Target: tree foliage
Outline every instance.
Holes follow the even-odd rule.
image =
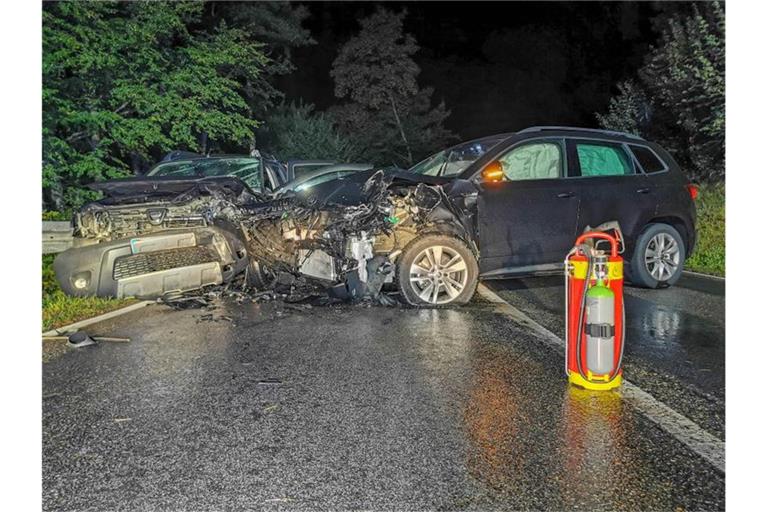
[[[283,97],[282,92],[277,89],[274,83],[274,77],[288,74],[295,70],[291,55],[294,48],[315,44],[308,30],[301,25],[310,16],[306,6],[292,4],[285,1],[246,1],[244,2],[206,2],[207,17],[244,31],[253,39],[264,44],[262,50],[269,59],[264,70],[255,83],[246,83],[243,91],[256,116],[261,117],[268,113],[274,99]]]
[[[43,182],[45,205],[59,209],[78,205],[92,196],[81,185],[92,181],[123,176],[144,168],[169,149],[183,149],[205,152],[222,147],[248,147],[266,109],[280,94],[268,83],[269,73],[287,69],[289,53],[284,49],[297,41],[308,42],[308,34],[299,32],[302,13],[289,18],[296,40],[287,41],[272,37],[273,47],[260,41],[255,35],[267,36],[284,28],[263,22],[270,14],[273,18],[292,6],[244,6],[263,15],[250,17],[247,23],[232,15],[233,5],[226,5],[216,13],[213,5],[186,1],[182,2],[62,2],[45,4],[43,15]],[[280,61],[270,60],[268,53],[278,57]]]
[[[619,94],[611,100],[607,114],[597,116],[601,126],[638,132],[667,146],[693,179],[705,181],[723,180],[725,173],[724,151],[725,135],[725,17],[722,5],[718,3],[695,4],[692,16],[671,19],[662,34],[660,42],[653,48],[639,72],[637,81],[623,83],[619,88]]]
[[[264,127],[266,129],[269,149],[282,159],[328,159],[343,162],[353,161],[362,158],[360,150],[350,138],[341,133],[330,117],[325,113],[314,111],[313,105],[283,105],[278,108],[268,117]]]
[[[603,127],[640,135],[648,131],[651,118],[650,102],[641,86],[632,80],[621,82],[617,87],[620,94],[610,99],[607,114],[597,114],[598,120]]]
[[[453,135],[442,125],[450,113],[442,102],[433,109],[431,99],[433,89],[420,89],[417,80],[420,69],[412,58],[419,48],[414,38],[403,31],[403,22],[406,12],[395,13],[379,8],[371,15],[360,21],[360,32],[343,45],[333,64],[331,75],[334,79],[336,97],[349,99],[347,103],[333,108],[332,113],[345,132],[356,138],[367,151],[367,157],[375,163],[409,165],[414,162],[414,156],[425,154],[445,144]]]

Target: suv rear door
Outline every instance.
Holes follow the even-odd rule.
[[[626,144],[621,142],[597,139],[567,139],[566,143],[568,152],[571,180],[577,181],[582,198],[580,207],[578,232],[582,231],[588,226],[594,227],[609,221],[618,221],[627,242],[635,239],[643,228],[655,215],[658,200],[656,187],[653,180],[642,172]]]
[[[480,272],[486,276],[554,269],[564,258],[575,237],[580,199],[573,182],[565,178],[566,160],[565,145],[562,138],[527,139],[500,153],[496,161],[500,162],[505,175],[501,182],[481,183],[478,198],[478,223],[480,254]]]

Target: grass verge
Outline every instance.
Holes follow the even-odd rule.
[[[137,299],[109,299],[94,297],[81,298],[68,296],[60,289],[56,281],[52,266],[55,255],[43,255],[42,260],[42,327],[44,331],[60,327],[114,310],[137,302]]]
[[[697,230],[698,238],[694,252],[685,264],[688,270],[725,277],[725,187],[723,183],[715,185],[702,185],[696,202],[697,210]]]

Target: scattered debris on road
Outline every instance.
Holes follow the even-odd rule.
[[[82,348],[88,346],[96,345],[103,342],[110,343],[128,343],[132,340],[128,337],[106,336],[90,335],[84,331],[76,331],[67,335],[53,336],[43,336],[42,339],[45,342],[66,342],[66,346],[74,348]]]
[[[260,290],[248,284],[247,272],[226,284],[209,286],[202,289],[185,292],[173,292],[165,294],[156,301],[177,310],[194,309],[202,309],[208,311],[216,309],[220,300],[225,299],[233,300],[237,304],[281,301],[286,309],[301,311],[310,309],[314,306],[324,306],[350,302],[350,296],[343,285],[330,288],[325,288],[302,276],[298,277],[288,274],[281,274],[269,290]],[[398,304],[397,299],[381,291],[376,298],[356,293],[354,303],[362,305],[377,305],[393,306]],[[233,321],[232,316],[207,314],[198,320],[205,321]],[[381,289],[384,280],[376,286]]]
[[[67,345],[74,348],[82,348],[87,346],[96,345],[96,341],[93,340],[88,334],[83,331],[77,331],[69,336]]]
[[[94,341],[98,342],[121,343],[128,343],[132,340],[127,337],[122,337],[100,336],[93,336],[91,337]]]
[[[260,385],[278,385],[282,383],[282,381],[276,378],[266,378],[260,380],[255,384]]]
[[[45,342],[46,341],[68,341],[69,337],[65,336],[61,335],[63,336],[42,336],[42,340]]]

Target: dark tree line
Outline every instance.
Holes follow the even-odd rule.
[[[692,15],[669,19],[663,29],[659,42],[650,50],[636,76],[618,84],[618,94],[611,99],[606,113],[597,115],[602,126],[631,132],[645,136],[668,148],[690,176],[696,180],[708,182],[725,180],[725,13],[721,3],[695,3]]]

